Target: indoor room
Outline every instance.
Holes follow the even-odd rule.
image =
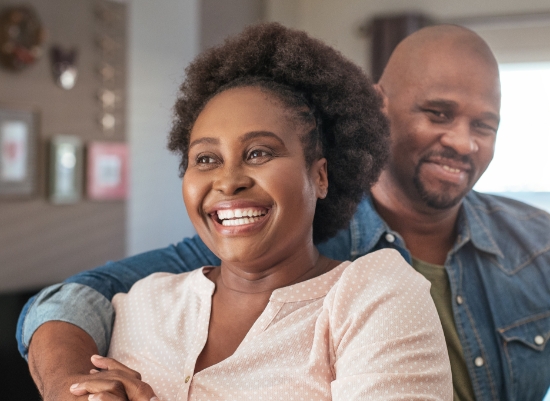
[[[472,30],[488,44],[498,63],[502,96],[494,159],[472,190],[510,198],[550,213],[550,127],[550,4],[543,0],[438,1],[434,0],[111,0],[0,0],[0,374],[6,399],[32,401],[41,399],[18,349],[15,333],[26,329],[18,317],[27,300],[42,289],[97,266],[175,244],[196,234],[183,202],[178,156],[168,150],[167,143],[174,116],[173,107],[187,67],[203,50],[222,44],[225,38],[259,22],[277,22],[286,27],[301,30],[331,46],[364,70],[374,83],[378,81],[392,51],[401,40],[421,28],[439,24],[456,24]],[[542,353],[550,338],[550,312],[537,312],[542,318],[522,332],[499,331],[507,342],[518,340],[535,353]],[[485,369],[488,364],[486,354],[471,359],[473,368]],[[545,275],[536,280],[550,282],[548,264]],[[540,239],[550,245],[550,230]],[[494,263],[508,275],[517,273]],[[531,255],[534,260],[550,248]],[[550,401],[550,391],[544,400]]]

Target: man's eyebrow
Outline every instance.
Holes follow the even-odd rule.
[[[205,137],[195,140],[189,144],[189,149],[196,145],[203,143],[212,144],[216,145],[219,144],[219,140],[216,138],[208,137]]]
[[[494,120],[498,125],[500,122],[500,115],[492,112],[485,112],[480,115],[485,119],[489,119]]]
[[[276,139],[280,144],[284,146],[284,143],[279,136],[278,136],[272,132],[268,131],[253,131],[247,133],[240,137],[240,141],[242,142],[246,142],[252,139],[253,139],[261,137],[268,137]]]
[[[458,103],[454,101],[450,100],[438,99],[431,99],[433,100],[428,100],[423,103],[421,107],[436,107],[449,108],[458,107]]]
[[[421,105],[421,107],[436,107],[449,109],[453,108],[458,107],[458,103],[454,101],[450,100],[440,99],[435,99],[431,100],[428,100]],[[500,118],[499,114],[491,112],[484,112],[479,115],[483,118],[494,120],[496,123],[500,123]]]

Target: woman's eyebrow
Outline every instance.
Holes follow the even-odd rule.
[[[215,145],[219,144],[219,140],[216,138],[208,137],[204,137],[196,140],[195,140],[189,144],[189,149],[196,145],[203,143],[211,144],[215,144]]]
[[[278,136],[272,132],[268,131],[253,131],[248,133],[247,133],[240,137],[240,142],[244,142],[260,137],[268,137],[276,139],[284,147],[284,143],[282,139]]]

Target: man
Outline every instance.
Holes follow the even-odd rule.
[[[550,336],[550,215],[515,201],[476,193],[471,190],[492,159],[499,120],[500,90],[497,64],[488,46],[473,32],[454,26],[437,26],[423,29],[404,40],[394,52],[378,85],[391,126],[391,160],[368,198],[361,203],[349,228],[318,247],[324,254],[336,259],[351,259],[381,248],[395,248],[432,283],[432,295],[441,318],[451,360],[456,400],[541,400],[550,384],[550,346],[545,346]],[[130,258],[69,279],[66,283],[44,290],[22,314],[18,333],[22,354],[30,341],[28,358],[32,374],[46,400],[69,400],[68,387],[91,369],[89,355],[107,350],[113,316],[109,300],[116,292],[127,291],[134,281],[154,271],[183,271],[218,262],[200,240],[193,238],[171,247]]]

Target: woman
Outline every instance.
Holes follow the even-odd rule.
[[[356,206],[379,175],[387,154],[388,126],[380,110],[379,99],[361,70],[328,46],[301,33],[272,23],[248,28],[242,34],[199,56],[190,66],[176,106],[176,118],[170,138],[170,149],[180,153],[184,200],[192,223],[203,241],[222,261],[221,265],[178,275],[159,273],[137,282],[128,294],[119,294],[112,300],[117,314],[108,358],[92,358],[95,365],[105,371],[94,371],[88,381],[70,387],[74,395],[89,394],[92,400],[150,400],[156,393],[161,400],[258,400],[452,399],[451,375],[442,330],[425,281],[393,250],[378,251],[352,262],[337,262],[320,255],[314,244],[327,239],[348,225]]]

